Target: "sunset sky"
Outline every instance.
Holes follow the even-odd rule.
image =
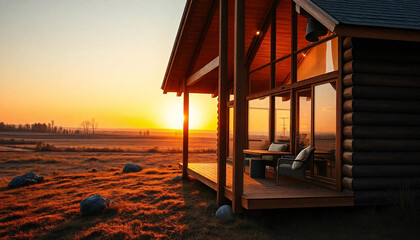
[[[182,98],[178,98],[173,94],[164,95],[160,88],[186,0],[157,0],[151,1],[129,0],[88,0],[59,1],[55,0],[22,0],[18,1],[0,0],[0,122],[19,123],[49,122],[54,119],[57,125],[68,127],[78,127],[83,120],[96,119],[100,128],[169,128],[174,129],[182,127]],[[191,120],[191,129],[216,129],[216,100],[207,95],[192,95],[190,104]]]

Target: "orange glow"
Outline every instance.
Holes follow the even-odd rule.
[[[257,31],[256,34],[257,36],[260,35],[260,31]]]

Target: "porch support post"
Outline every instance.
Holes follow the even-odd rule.
[[[294,53],[297,49],[297,21],[296,4],[293,0],[292,2],[291,15],[291,51],[291,83],[293,83],[297,82],[297,58],[295,53]],[[291,149],[296,155],[297,153],[296,144],[295,140],[296,140],[295,134],[296,136],[296,107],[295,90],[291,90],[291,113],[290,128],[291,134],[290,132],[291,140]]]
[[[228,110],[227,106],[228,98],[228,90],[227,86],[228,76],[228,0],[219,0],[220,13],[219,18],[219,67],[218,90],[218,147],[217,145],[218,152],[217,156],[218,160],[217,173],[217,201],[220,205],[225,201],[224,192],[224,188],[226,185],[226,169],[227,147],[227,133],[228,123],[227,118]]]
[[[245,55],[245,43],[244,39],[245,25],[245,0],[235,0],[235,11],[234,54],[234,103],[233,146],[233,181],[232,186],[233,192],[232,207],[234,213],[240,213],[242,210],[241,200],[243,192],[243,178],[244,156],[243,150],[245,145],[245,141],[246,137],[243,132],[246,127],[246,90]]]
[[[184,88],[183,109],[183,113],[184,117],[183,126],[183,170],[182,174],[184,179],[187,179],[188,175],[187,171],[188,169],[188,143],[189,123],[189,93],[188,89],[187,82],[188,81],[184,80]]]
[[[274,7],[272,7],[271,18],[271,49],[270,53],[271,67],[271,76],[270,87],[271,89],[275,88],[275,75],[276,71],[275,70],[276,63],[273,62],[276,60],[276,7],[276,3],[274,3]],[[269,139],[270,143],[274,142],[275,140],[275,98],[274,96],[270,96],[269,101]]]

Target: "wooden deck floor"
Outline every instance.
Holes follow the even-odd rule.
[[[352,193],[348,191],[339,192],[330,189],[312,185],[308,187],[285,177],[280,179],[280,183],[285,183],[276,187],[275,179],[271,178],[261,179],[254,179],[249,177],[249,175],[244,173],[244,190],[242,198],[242,206],[246,209],[265,209],[288,208],[319,207],[350,206],[354,206],[354,199]],[[217,181],[217,163],[188,163],[188,173],[216,191]],[[225,196],[232,201],[232,169],[231,165],[226,165],[226,179]],[[179,165],[182,169],[182,164]]]

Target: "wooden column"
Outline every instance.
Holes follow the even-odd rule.
[[[184,88],[183,109],[183,113],[184,117],[183,126],[183,178],[187,180],[188,174],[187,172],[188,168],[188,143],[189,123],[189,94],[188,89],[187,82],[185,79],[184,84]]]
[[[292,2],[291,15],[291,37],[292,35],[291,42],[291,68],[292,66],[291,73],[291,83],[293,83],[297,82],[297,57],[295,53],[296,50],[297,52],[297,19],[296,4],[293,0]]]
[[[342,85],[343,77],[343,39],[340,35],[338,38],[338,78],[336,88],[336,106],[337,112],[336,117],[337,115],[336,124],[336,157],[335,155],[336,161],[336,165],[337,187],[338,191],[342,191],[342,176],[341,172],[342,166],[343,146],[342,148],[343,133],[342,129],[344,125],[343,122],[343,89]]]
[[[219,26],[219,67],[218,90],[218,150],[217,185],[217,202],[220,204],[225,201],[224,192],[224,188],[226,184],[226,165],[228,137],[228,110],[227,106],[228,98],[228,88],[227,84],[228,78],[228,0],[220,0],[219,7],[220,7]]]
[[[245,43],[244,38],[245,34],[245,0],[235,0],[235,10],[234,57],[234,94],[235,98],[234,102],[233,151],[233,181],[232,185],[233,191],[232,207],[234,213],[242,212],[241,199],[243,192],[243,177],[244,157],[243,148],[244,150],[246,136],[244,136],[244,131],[246,127],[246,83],[245,60]]]
[[[271,18],[271,50],[270,54],[271,66],[271,78],[270,87],[271,89],[275,88],[275,68],[276,64],[274,62],[276,59],[276,6],[275,2],[274,5],[275,4],[273,8],[272,7]],[[274,96],[270,96],[269,111],[269,139],[270,143],[274,141],[275,141],[275,98]]]
[[[297,20],[296,5],[294,1],[292,1],[291,14],[291,83],[297,82],[297,58],[295,53],[294,53],[297,49]],[[297,135],[296,128],[296,111],[297,111],[296,107],[297,105],[295,95],[295,90],[291,90],[291,112],[290,127],[291,135],[290,133],[291,139],[291,150],[297,155],[296,144],[296,133]]]

